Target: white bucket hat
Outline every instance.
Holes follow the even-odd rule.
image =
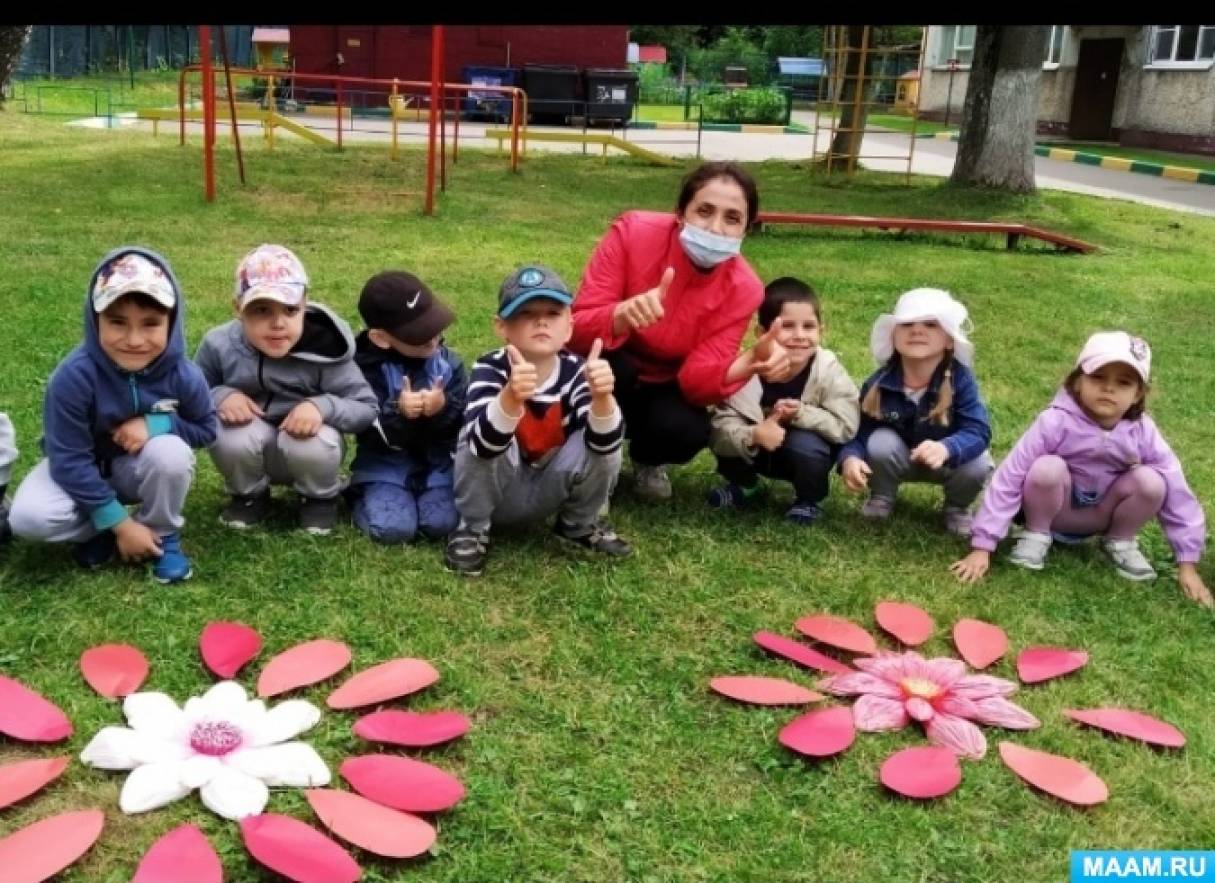
[[[871,351],[878,365],[885,365],[894,354],[894,328],[898,325],[931,319],[937,321],[952,339],[954,356],[967,367],[972,367],[974,350],[973,345],[966,336],[971,326],[966,307],[955,299],[947,291],[931,288],[919,288],[903,293],[896,304],[894,313],[884,313],[877,318],[872,328],[870,344]]]

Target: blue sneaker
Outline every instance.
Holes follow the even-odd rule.
[[[182,551],[179,534],[176,532],[161,536],[163,554],[154,561],[152,572],[154,578],[159,582],[165,584],[180,582],[189,579],[192,574],[192,566],[190,560]]]
[[[116,538],[111,530],[104,530],[85,542],[73,543],[72,554],[77,564],[83,568],[90,570],[95,570],[107,564],[114,556],[117,549]]]

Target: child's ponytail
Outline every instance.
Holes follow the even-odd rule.
[[[880,395],[880,390],[876,379],[865,395],[861,404],[862,412],[867,416],[875,420],[881,420]]]
[[[946,366],[938,392],[937,401],[928,416],[929,422],[935,422],[939,425],[947,427],[951,424],[950,414],[953,402],[952,367],[952,357]]]

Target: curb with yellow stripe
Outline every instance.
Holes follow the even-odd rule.
[[[764,134],[809,134],[809,131],[799,126],[791,126],[725,123],[704,123],[699,128],[705,131],[715,131],[739,133]],[[628,127],[634,129],[647,129],[695,131],[699,126],[694,122],[666,121],[630,121]]]
[[[1119,171],[1138,173],[1196,183],[1215,185],[1215,171],[1159,164],[1062,148],[1057,148],[1041,144],[1034,146],[1036,155],[1060,161],[1073,162]],[[958,141],[958,134],[949,132],[939,132],[934,134],[922,136],[940,140]]]

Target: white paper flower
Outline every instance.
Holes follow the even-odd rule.
[[[103,727],[80,754],[82,762],[101,769],[131,770],[120,795],[120,809],[129,814],[156,809],[199,789],[202,802],[216,814],[233,821],[262,812],[269,798],[268,786],[316,787],[329,784],[330,771],[311,745],[290,740],[314,726],[320,719],[320,711],[308,701],[290,699],[269,710],[261,700],[250,700],[239,683],[224,680],[180,708],[167,694],[156,692],[131,693],[122,706],[130,727]]]

